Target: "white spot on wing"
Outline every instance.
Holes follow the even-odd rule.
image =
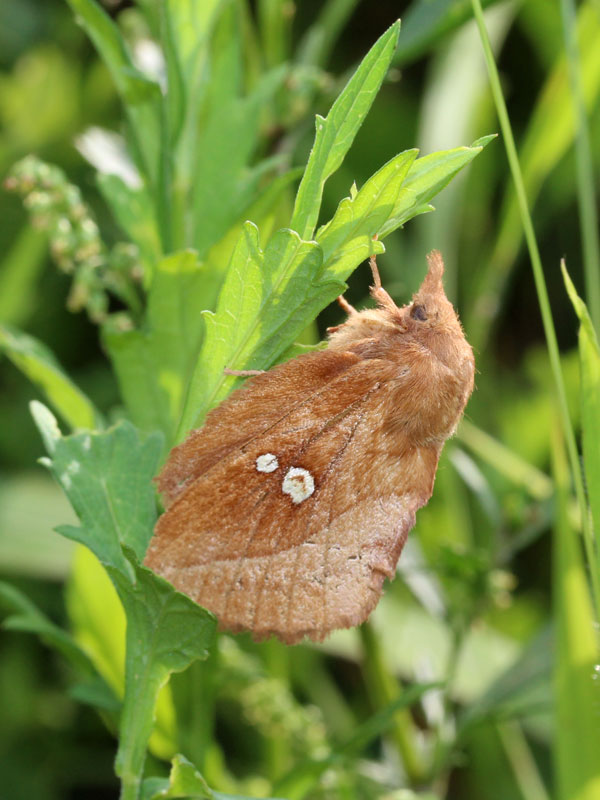
[[[269,473],[275,471],[279,466],[277,457],[271,453],[267,453],[258,456],[256,460],[256,468],[258,472]]]
[[[282,485],[282,491],[290,496],[295,504],[298,504],[312,495],[315,488],[314,479],[310,472],[303,468],[293,467],[288,470],[285,476]]]

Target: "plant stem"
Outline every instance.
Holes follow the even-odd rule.
[[[289,651],[278,640],[270,639],[264,644],[265,665],[270,676],[279,680],[285,685],[289,685],[290,680],[289,669]],[[269,777],[273,782],[280,777],[290,758],[288,737],[269,736],[266,740],[266,760]]]
[[[575,153],[577,180],[577,189],[586,289],[586,300],[595,330],[600,336],[600,242],[598,232],[599,226],[594,184],[594,172],[587,117],[583,95],[581,76],[581,62],[577,37],[576,13],[573,0],[561,0],[561,9],[568,73],[572,96],[575,134]]]
[[[486,28],[481,4],[481,0],[471,0],[483,47],[490,83],[503,136],[508,160],[516,192],[522,223],[530,257],[555,386],[561,422],[566,441],[574,487],[580,511],[583,534],[589,564],[595,563],[593,534],[590,523],[585,494],[583,479],[574,430],[571,422],[561,367],[559,350],[541,260],[529,209],[519,162],[511,126]],[[591,570],[591,578],[596,616],[600,620],[600,579],[596,570]]]
[[[170,682],[177,720],[178,744],[178,751],[191,761],[208,780],[206,759],[214,734],[214,708],[216,691],[215,686],[218,667],[218,649],[214,647],[206,661],[195,661],[183,672],[174,674]]]
[[[153,724],[154,702],[158,689],[148,670],[142,675],[136,675],[132,680],[131,669],[126,676],[126,688],[119,729],[119,747],[116,759],[115,770],[121,781],[121,789],[120,800],[138,800],[142,781],[147,745]]]
[[[127,596],[121,595],[127,616],[126,643],[125,689],[119,727],[119,744],[115,762],[115,771],[121,782],[120,800],[139,800],[148,743],[152,732],[156,699],[160,688],[166,681],[169,673],[161,664],[153,661],[146,652],[140,652],[140,642],[145,631],[141,631],[133,605],[127,605]]]
[[[403,686],[389,671],[385,665],[379,639],[370,623],[366,622],[359,627],[365,661],[364,668],[367,688],[376,707],[383,708],[398,698]],[[423,782],[427,773],[427,768],[417,746],[417,730],[409,709],[400,709],[394,713],[395,726],[392,731],[394,741],[408,778],[412,785],[418,785]]]

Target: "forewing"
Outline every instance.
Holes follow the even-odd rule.
[[[342,358],[349,354],[324,352],[310,356],[335,356],[328,363],[340,367],[327,373],[329,379],[300,396],[284,393],[269,408],[264,425],[256,431],[256,406],[261,394],[277,397],[279,388],[266,377],[277,378],[276,370],[258,378],[209,417],[203,430],[209,443],[231,422],[230,411],[235,411],[237,423],[220,459],[206,451],[194,463],[194,478],[159,520],[145,563],[219,617],[221,627],[235,631],[250,630],[258,638],[274,634],[291,644],[306,635],[321,640],[330,630],[362,623],[378,601],[385,576],[391,576],[416,511],[430,496],[439,452],[439,448],[414,448],[406,441],[400,428],[385,425],[403,377],[391,362]],[[305,470],[314,482],[314,492],[298,502],[281,490],[290,468]],[[304,363],[299,358],[284,374],[290,385],[302,383]],[[257,469],[257,457],[268,454],[276,456],[278,466],[269,473]],[[245,427],[244,405],[253,420]],[[200,474],[198,464],[209,465]]]
[[[300,356],[249,380],[218,407],[210,412],[203,427],[190,433],[184,442],[173,449],[156,482],[167,507],[197,478],[252,438],[260,436],[279,422],[286,415],[303,406],[307,406],[334,384],[342,391],[352,391],[340,377],[361,360],[358,356],[347,352],[321,351]],[[344,406],[344,398],[335,398],[330,394],[330,403],[337,403],[338,410]]]

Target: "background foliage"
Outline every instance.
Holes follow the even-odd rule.
[[[435,213],[420,214],[399,231],[393,228],[418,213],[454,171],[477,153],[458,149],[499,128],[470,2],[357,3],[261,2],[105,3],[137,59],[134,64],[95,4],[81,0],[5,0],[0,8],[0,171],[13,191],[0,193],[0,459],[0,604],[6,613],[0,669],[3,721],[0,731],[1,795],[12,798],[114,797],[115,738],[124,684],[125,606],[129,636],[147,640],[164,619],[175,640],[154,640],[146,684],[134,683],[140,664],[128,661],[129,681],[143,696],[178,671],[159,695],[143,797],[236,795],[325,798],[506,798],[592,800],[600,793],[598,647],[594,632],[600,576],[593,530],[600,529],[598,439],[600,358],[595,333],[600,306],[594,190],[599,170],[600,11],[597,3],[487,3],[486,24],[497,61],[546,277],[570,414],[582,446],[590,518],[577,506],[565,442],[536,290],[502,132],[434,199]],[[422,510],[395,579],[368,628],[333,635],[322,647],[255,645],[245,637],[212,637],[211,620],[136,566],[155,512],[148,482],[162,453],[233,387],[221,366],[264,367],[295,342],[312,345],[341,314],[333,304],[307,329],[307,320],[334,298],[384,224],[386,253],[378,258],[385,286],[402,303],[422,280],[426,251],[441,248],[447,265],[446,284],[477,354],[477,388],[458,436],[446,449],[430,505]],[[398,15],[403,25],[390,70],[347,155],[317,148],[294,207],[295,190],[313,142],[315,112],[325,116],[355,67]],[[273,328],[253,325],[257,299],[249,296],[235,325],[222,329],[223,313],[241,291],[232,272],[221,289],[233,248],[249,268],[241,286],[266,273],[278,289],[262,299],[260,319],[273,320]],[[34,411],[57,481],[35,464],[43,449],[26,404],[39,397],[59,412],[62,430],[102,428],[126,415],[130,419],[102,437],[58,438],[54,420],[41,405]],[[123,731],[153,728],[131,694],[122,711],[118,775],[140,758]],[[415,146],[422,155],[444,150],[426,192],[412,172]],[[158,82],[152,38],[163,42],[169,94],[164,104]],[[347,296],[357,306],[366,301],[368,269],[353,274]],[[107,496],[123,500],[114,519],[92,476],[112,476]],[[290,222],[306,241],[315,234],[326,256],[289,234],[270,234]],[[190,642],[172,620],[196,614],[197,639]],[[342,104],[328,121],[338,132],[353,121],[352,110]],[[107,567],[119,596],[90,552],[70,542],[103,540],[94,552]],[[268,316],[280,300],[298,310],[284,319]],[[199,308],[218,311],[204,317],[206,333],[199,360]],[[60,171],[30,161],[11,166],[31,152]],[[378,194],[377,217],[365,203],[372,189]],[[567,290],[558,264],[563,256],[571,279]],[[129,159],[120,140],[97,129],[128,136]],[[166,763],[178,752],[170,782]],[[100,60],[74,12],[104,58]]]

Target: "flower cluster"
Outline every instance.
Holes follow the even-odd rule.
[[[15,164],[5,181],[5,188],[21,195],[35,227],[48,233],[53,260],[62,271],[74,277],[66,306],[72,311],[86,310],[92,322],[102,322],[107,318],[111,293],[117,297],[133,312],[140,310],[141,302],[137,286],[143,274],[137,247],[130,243],[119,243],[108,249],[102,241],[99,229],[81,195],[79,188],[70,183],[62,170],[30,155]]]

